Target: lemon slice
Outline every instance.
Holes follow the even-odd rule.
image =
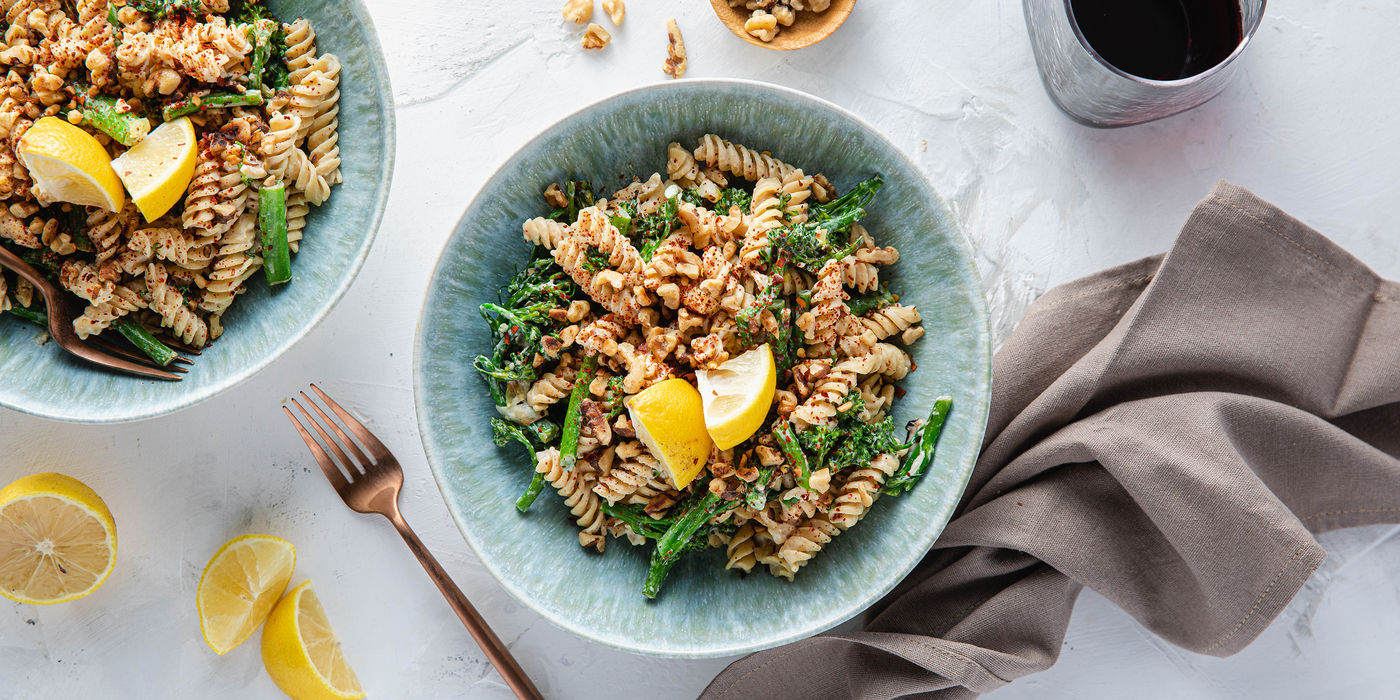
[[[94,137],[82,129],[58,117],[46,117],[36,121],[18,142],[18,155],[34,179],[36,194],[42,204],[55,201],[98,207],[115,212],[121,208],[125,200],[121,181],[113,170],[108,153]]]
[[[216,653],[223,655],[243,642],[264,622],[273,606],[283,594],[291,577],[295,564],[295,547],[278,537],[254,534],[237,537],[224,544],[206,565],[199,583],[196,600],[203,635],[206,642]]]
[[[685,488],[703,469],[709,457],[713,443],[709,434],[705,429],[704,414],[700,395],[693,386],[683,379],[675,378],[655,384],[624,402],[638,438],[662,464],[676,489]]]
[[[727,361],[714,370],[697,371],[697,381],[702,400],[706,428],[716,445],[722,449],[732,448],[751,436],[760,428],[769,411],[776,390],[776,369],[770,346],[765,344]]]
[[[74,478],[55,473],[41,473],[19,479],[0,490],[0,595],[25,604],[50,604],[66,602],[86,596],[102,586],[115,565],[116,531],[112,515],[100,497],[90,488]]]
[[[356,676],[345,660],[338,639],[329,624],[324,611],[308,580],[291,590],[276,604],[266,622],[262,637],[262,655],[265,668],[276,685],[293,700],[352,700],[365,695]]]
[[[152,221],[169,211],[185,194],[197,163],[198,141],[193,125],[188,118],[182,117],[161,125],[130,149],[112,161],[113,168],[147,221]]]

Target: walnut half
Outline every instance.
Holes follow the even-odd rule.
[[[688,62],[684,41],[675,19],[667,19],[668,57],[663,64],[663,72],[675,79],[679,79],[685,76]]]
[[[593,0],[567,0],[562,10],[562,15],[564,19],[580,24],[587,22],[591,17],[593,10]]]
[[[607,46],[611,39],[610,34],[599,25],[595,23],[590,23],[582,38],[582,47],[585,49],[600,50]]]
[[[625,14],[625,5],[624,0],[602,0],[602,8],[607,13],[614,24],[621,27]]]

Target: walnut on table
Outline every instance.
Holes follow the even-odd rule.
[[[625,5],[624,0],[602,0],[602,7],[615,25],[621,26],[625,15]]]
[[[663,72],[675,79],[679,79],[685,76],[688,62],[684,41],[676,21],[672,18],[667,20],[668,56],[663,65]]]
[[[607,46],[611,38],[610,34],[599,25],[595,23],[590,23],[582,38],[582,47],[585,49],[600,50]]]
[[[580,24],[586,23],[591,18],[593,11],[593,0],[567,0],[564,5],[562,12],[564,19]]]

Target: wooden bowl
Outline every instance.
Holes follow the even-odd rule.
[[[770,42],[764,42],[745,31],[744,26],[751,13],[741,5],[731,8],[726,0],[711,0],[712,7],[720,19],[735,35],[749,43],[769,50],[788,51],[804,48],[820,42],[836,31],[848,19],[856,0],[834,0],[826,10],[819,13],[800,11],[796,13],[796,20],[792,26],[781,26],[778,35]]]

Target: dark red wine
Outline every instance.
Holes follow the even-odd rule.
[[[1086,41],[1106,61],[1124,72],[1154,80],[1177,80],[1198,74],[1224,61],[1243,40],[1241,9],[1238,0],[1070,0],[1072,15]]]

